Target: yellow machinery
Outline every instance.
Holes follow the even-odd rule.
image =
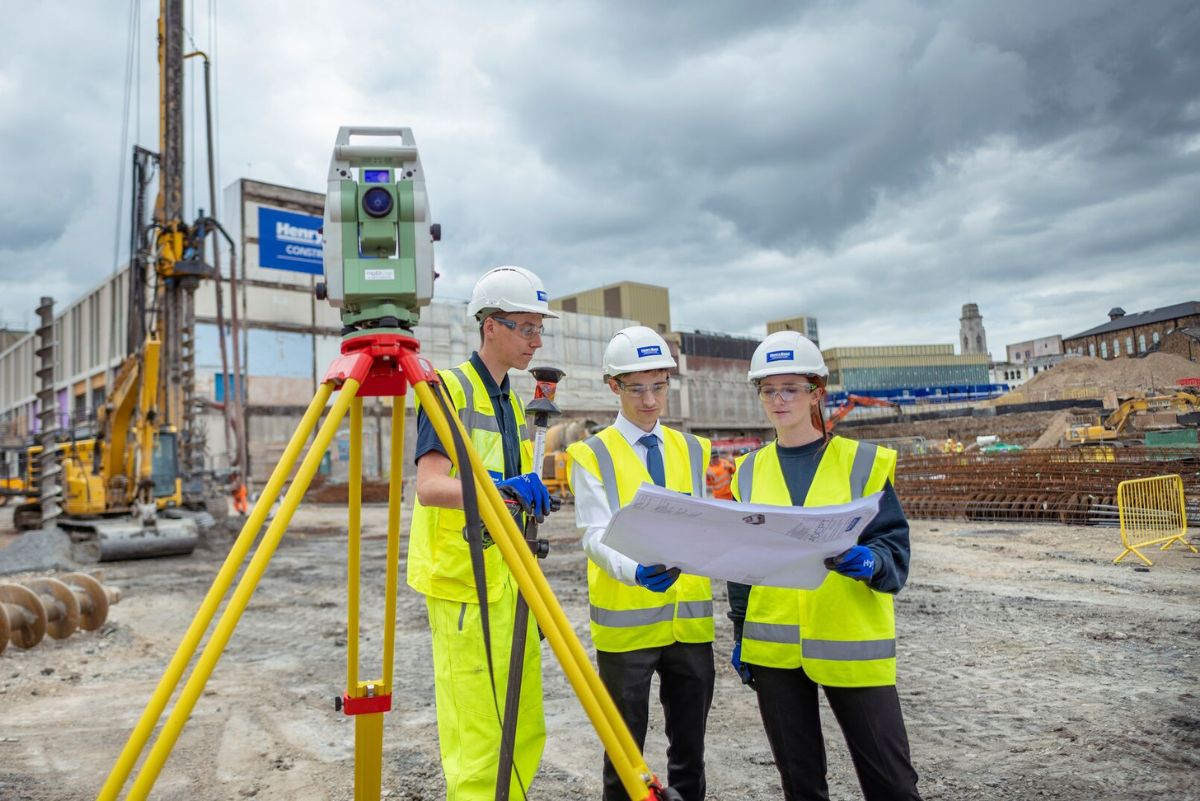
[[[94,557],[105,560],[192,552],[197,540],[195,523],[187,519],[160,519],[158,511],[182,506],[182,490],[174,428],[156,425],[160,345],[153,336],[122,365],[104,406],[98,413],[98,435],[57,444],[63,490],[62,517],[54,521],[76,539],[90,543]],[[14,523],[18,529],[37,529],[43,524],[38,494],[41,445],[27,450],[26,467],[27,500],[14,511]]]
[[[1121,403],[1115,411],[1102,420],[1096,418],[1092,424],[1074,425],[1067,430],[1067,440],[1069,444],[1077,445],[1114,440],[1121,438],[1132,417],[1137,413],[1172,410],[1180,412],[1200,411],[1200,395],[1181,391],[1170,394],[1143,398],[1132,398]]]
[[[160,0],[159,37],[160,95],[160,146],[158,154],[135,146],[128,319],[126,357],[110,383],[103,408],[98,410],[96,435],[56,443],[57,466],[48,460],[43,446],[27,451],[26,500],[13,517],[18,528],[33,529],[54,523],[78,540],[98,544],[100,560],[189,553],[195,548],[197,524],[212,521],[205,512],[191,517],[174,509],[204,509],[211,488],[204,469],[204,427],[195,413],[194,292],[202,281],[216,277],[216,269],[205,262],[206,239],[219,233],[233,243],[217,221],[203,215],[190,225],[183,221],[184,191],[183,61],[194,56],[207,58],[202,52],[184,53],[183,0]],[[42,490],[62,483],[61,518],[54,503],[42,509]],[[145,214],[151,175],[157,175],[158,192],[150,219]],[[209,192],[215,205],[210,133]],[[55,477],[47,473],[46,487],[41,486],[42,470],[55,470]]]
[[[562,499],[566,499],[570,493],[568,483],[569,460],[565,449],[572,443],[589,437],[588,423],[581,420],[572,420],[559,422],[549,427],[546,434],[546,451],[543,463],[542,479],[550,493]]]

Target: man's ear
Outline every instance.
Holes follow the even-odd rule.
[[[615,379],[610,376],[605,376],[605,381],[614,395],[620,395],[620,390]]]

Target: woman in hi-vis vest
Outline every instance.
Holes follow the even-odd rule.
[[[769,335],[753,354],[749,377],[776,432],[775,441],[738,459],[732,490],[738,502],[823,507],[882,492],[879,512],[852,548],[825,562],[830,572],[817,590],[800,590],[730,583],[728,591],[736,638],[730,661],[745,683],[757,690],[760,712],[787,801],[828,800],[825,748],[819,716],[818,687],[822,687],[847,742],[866,801],[908,801],[920,799],[896,687],[896,655],[893,598],[906,581],[910,557],[909,528],[892,485],[896,461],[896,451],[827,434],[821,409],[828,370],[816,345],[798,333],[786,331]]]

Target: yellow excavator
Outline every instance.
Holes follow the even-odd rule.
[[[101,561],[192,552],[200,527],[213,522],[205,507],[213,489],[204,469],[204,434],[197,414],[194,381],[194,293],[202,280],[215,278],[216,269],[205,263],[205,240],[217,234],[234,243],[216,220],[203,214],[191,225],[183,221],[183,60],[197,55],[205,58],[206,106],[208,102],[208,57],[200,51],[184,54],[183,0],[160,0],[159,41],[160,89],[160,147],[157,153],[133,147],[132,246],[129,269],[126,356],[108,385],[104,405],[97,410],[94,435],[48,437],[26,452],[25,502],[14,511],[14,524],[25,531],[56,524]],[[159,181],[152,215],[145,214],[152,177]],[[209,191],[215,201],[210,124]],[[53,344],[42,346],[53,355]]]
[[[1075,425],[1070,426],[1067,432],[1067,442],[1072,445],[1080,445],[1115,440],[1122,437],[1132,417],[1140,413],[1172,410],[1183,413],[1200,410],[1200,395],[1181,391],[1174,393],[1144,398],[1131,398],[1121,403],[1118,408],[1102,420],[1098,416],[1091,424]]]

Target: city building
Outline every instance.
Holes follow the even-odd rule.
[[[990,359],[986,353],[970,354],[954,354],[954,345],[944,344],[830,348],[822,352],[830,372],[828,389],[833,400],[852,394],[880,397],[908,403],[927,400],[967,400],[995,395],[1003,390],[994,386],[989,374]]]
[[[1062,335],[1053,335],[1013,344],[1006,345],[1006,359],[1009,364],[1022,365],[1031,363],[1036,359],[1049,356],[1061,356],[1064,352]]]
[[[669,300],[669,290],[664,287],[629,281],[628,280],[551,299],[550,306],[555,310],[615,318],[629,319],[653,329],[663,335],[671,331]]]
[[[767,322],[767,335],[782,331],[796,331],[802,334],[820,347],[817,321],[815,317],[803,315],[797,317]]]
[[[960,330],[961,354],[989,354],[983,320],[976,303],[968,303],[963,305],[960,320]]]
[[[1064,337],[1063,345],[1065,352],[1107,359],[1126,357],[1144,353],[1152,349],[1172,331],[1200,326],[1200,302],[1190,301],[1127,315],[1121,307],[1115,307],[1108,312],[1109,321],[1069,337]]]
[[[679,364],[679,391],[673,390],[671,407],[686,424],[686,429],[715,438],[764,437],[770,430],[770,425],[763,412],[748,378],[751,356],[761,340],[719,333],[695,331],[691,332],[675,332],[667,336]]]

